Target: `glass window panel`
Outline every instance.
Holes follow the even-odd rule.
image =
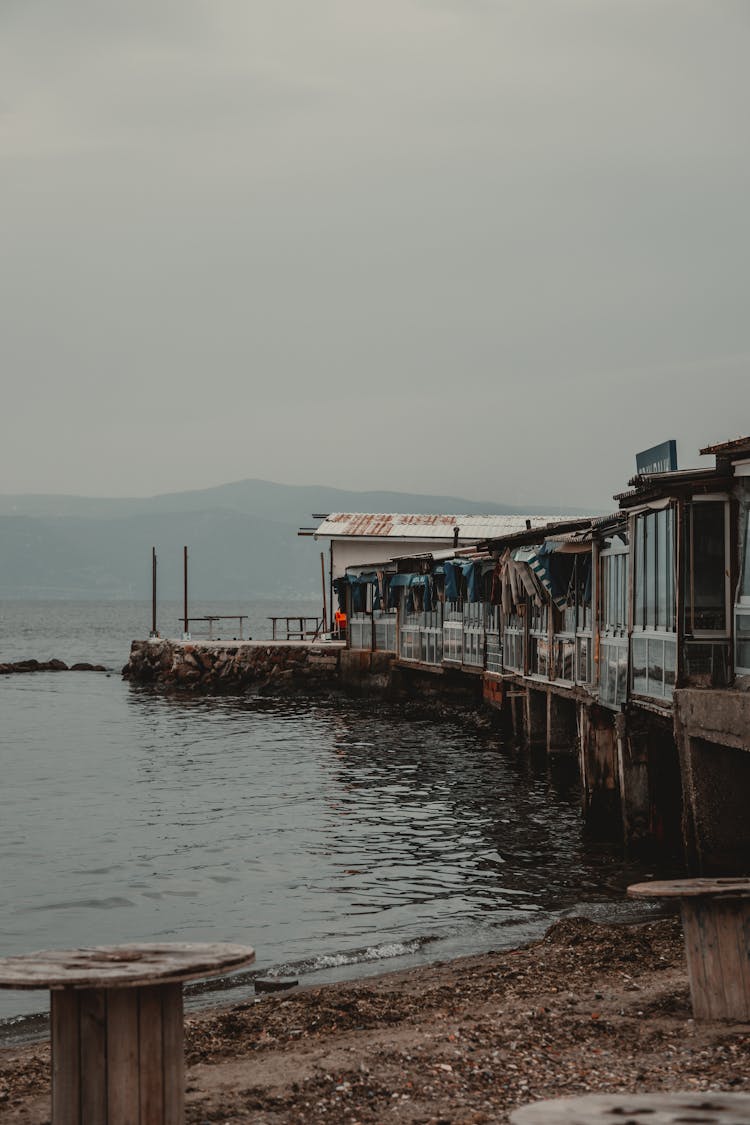
[[[561,678],[569,682],[573,682],[575,677],[574,672],[574,642],[570,641],[564,641],[562,645],[561,657],[562,659]]]
[[[645,518],[645,626],[650,629],[656,626],[656,550],[655,513],[649,513]]]
[[[648,694],[647,670],[648,650],[648,641],[644,638],[633,638],[632,645],[632,653],[633,659],[632,663],[633,685],[634,692],[641,694]]]
[[[743,574],[741,588],[741,597],[750,598],[750,507],[746,507],[744,512],[745,526],[744,549],[744,559]]]
[[[687,633],[706,631],[724,631],[726,627],[725,518],[725,505],[722,501],[691,504],[686,522],[685,582],[686,600],[686,619],[685,628]]]
[[[664,691],[664,641],[660,638],[649,638],[648,643],[648,694],[662,696]]]
[[[671,698],[673,693],[676,679],[676,662],[677,644],[676,639],[667,639],[664,643],[664,675],[665,695]]]
[[[618,624],[619,610],[620,584],[620,560],[618,556],[614,556],[611,560],[612,588],[612,601],[610,623],[613,628],[617,628]]]
[[[666,511],[666,523],[667,533],[666,540],[667,562],[667,605],[666,626],[669,631],[676,631],[676,614],[675,563],[675,510],[671,508]]]
[[[736,640],[736,666],[738,671],[750,672],[750,613],[738,613],[735,618]]]
[[[636,626],[643,627],[644,623],[643,609],[644,601],[644,537],[645,517],[639,515],[635,522],[634,550],[635,562],[634,620]]]
[[[657,578],[657,602],[656,625],[662,628],[667,628],[667,602],[668,568],[670,564],[667,549],[667,510],[656,513],[656,556]]]
[[[607,654],[606,675],[606,697],[608,701],[614,704],[616,700],[617,681],[616,674],[616,664],[615,660],[616,654],[616,649],[609,649]]]
[[[622,646],[618,649],[617,668],[617,692],[616,701],[619,705],[625,701],[627,693],[627,675],[628,671],[627,648]]]
[[[602,561],[602,623],[605,629],[612,623],[612,558],[604,558]]]
[[[620,558],[621,590],[620,613],[620,626],[623,630],[627,630],[628,618],[628,581],[630,561],[628,555],[622,554]]]

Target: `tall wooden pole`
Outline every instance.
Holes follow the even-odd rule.
[[[322,551],[320,554],[321,571],[323,606],[323,619],[322,632],[328,632],[327,615],[326,582],[325,577],[325,569],[324,554]]]
[[[184,630],[186,637],[189,632],[188,599],[188,547],[184,545]]]
[[[152,628],[151,632],[154,637],[157,635],[157,556],[155,547],[152,547]]]

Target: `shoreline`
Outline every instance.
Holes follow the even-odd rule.
[[[605,924],[569,917],[554,924],[542,939],[517,949],[492,952],[351,981],[312,986],[190,1015],[186,1018],[187,1122],[268,1125],[329,1122],[403,1122],[412,1125],[486,1125],[506,1122],[513,1107],[541,1098],[596,1091],[706,1090],[750,1090],[750,1026],[692,1020],[680,922],[674,917],[636,925]],[[49,1046],[0,1049],[0,1118],[9,1125],[40,1125],[49,1120]]]

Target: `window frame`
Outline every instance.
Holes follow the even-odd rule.
[[[683,587],[682,592],[682,613],[684,640],[728,640],[732,638],[733,594],[731,588],[731,517],[729,496],[724,493],[709,493],[703,495],[690,497],[688,502],[693,505],[705,503],[722,503],[724,511],[724,592],[725,619],[723,630],[698,630],[688,633],[685,627],[688,604],[688,596],[682,580],[685,576],[685,559],[680,559],[681,580]]]
[[[677,603],[678,537],[678,508],[675,500],[670,498],[668,502],[655,506],[646,506],[632,513],[632,524],[630,531],[632,577],[632,610],[630,618],[631,632],[637,634],[676,635],[679,608]],[[666,533],[663,538],[663,547],[671,541],[671,554],[672,576],[665,572],[665,582],[663,587],[659,581],[659,521],[662,516],[666,522]],[[653,561],[652,589],[653,607],[649,607],[649,580],[648,561]],[[659,594],[663,588],[665,594],[665,605],[660,605]],[[649,620],[649,612],[653,619]]]

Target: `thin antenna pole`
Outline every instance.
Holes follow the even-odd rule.
[[[324,553],[320,552],[321,573],[323,605],[323,621],[322,632],[328,632],[327,617],[327,610],[326,587],[325,570]]]
[[[183,559],[184,565],[184,633],[186,637],[189,632],[188,599],[188,547],[184,545],[184,555]]]
[[[157,556],[155,547],[152,547],[152,636],[157,636]]]

